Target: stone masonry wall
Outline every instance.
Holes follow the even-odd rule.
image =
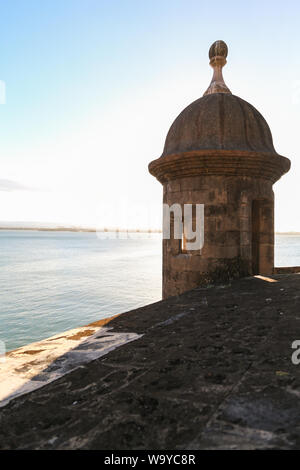
[[[204,204],[204,248],[200,251],[181,252],[181,241],[174,239],[171,230],[171,240],[163,240],[163,298],[175,295],[196,287],[209,280],[211,274],[216,272],[222,277],[222,269],[235,271],[242,270],[242,275],[252,274],[253,270],[257,274],[271,274],[274,266],[274,217],[273,213],[274,199],[272,184],[269,180],[248,177],[200,176],[194,176],[170,181],[164,184],[164,202],[170,206],[175,203],[183,205],[188,204]],[[258,201],[257,205],[252,203]]]

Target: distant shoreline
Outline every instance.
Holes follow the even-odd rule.
[[[275,232],[276,235],[300,235],[300,232]]]
[[[101,229],[89,228],[83,228],[61,227],[50,228],[38,227],[0,227],[0,230],[5,231],[39,231],[70,232],[88,232],[92,233],[99,232],[107,233],[111,232],[130,233],[162,233],[162,230],[130,229],[122,229],[110,228],[106,229],[106,228]]]
[[[43,231],[66,232],[88,232],[92,233],[96,232],[100,232],[107,233],[105,232],[135,233],[162,233],[162,230],[148,229],[149,230],[143,229],[129,229],[107,228],[96,229],[94,228],[66,227],[12,227],[6,226],[8,227],[0,227],[0,231]],[[300,232],[275,232],[276,235],[284,235],[299,236]]]

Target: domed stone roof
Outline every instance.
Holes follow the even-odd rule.
[[[171,126],[166,139],[163,156],[184,152],[198,150],[219,150],[217,149],[250,151],[275,153],[271,132],[267,123],[263,117],[252,105],[240,98],[230,93],[222,93],[208,94],[195,101],[182,111]]]
[[[278,155],[274,148],[271,132],[267,123],[263,117],[251,104],[232,94],[223,79],[222,70],[225,64],[228,51],[227,45],[222,41],[216,41],[211,47],[209,51],[210,64],[213,69],[213,76],[210,84],[203,97],[195,101],[183,110],[175,120],[169,130],[161,157],[149,163],[149,171],[163,184],[169,180],[198,175],[251,176],[257,178],[264,178],[275,182],[290,169],[290,161],[285,157]]]

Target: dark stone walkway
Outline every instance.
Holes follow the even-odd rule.
[[[0,449],[213,449],[218,448],[261,449],[276,448],[291,449],[300,448],[300,366],[291,362],[293,340],[300,340],[300,274],[286,274],[273,276],[279,282],[268,282],[262,279],[250,278],[235,282],[230,286],[194,290],[180,296],[123,314],[108,324],[114,331],[144,334],[141,338],[125,345],[40,389],[16,399],[0,410]]]

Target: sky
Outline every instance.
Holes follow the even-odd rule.
[[[225,82],[232,92],[254,105],[262,114],[270,126],[276,151],[291,159],[291,171],[275,184],[275,226],[277,231],[300,231],[299,209],[300,195],[300,149],[298,143],[300,115],[300,1],[251,1],[151,0],[147,2],[132,0],[0,0],[0,221],[32,221],[70,225],[140,228],[159,228],[161,224],[162,186],[148,171],[148,163],[161,155],[167,131],[178,114],[190,103],[203,95],[210,82],[212,74],[208,58],[208,49],[215,40],[222,39],[228,44],[229,52],[224,73]]]

